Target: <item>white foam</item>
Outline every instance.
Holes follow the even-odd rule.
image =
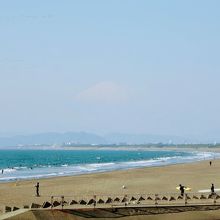
[[[81,164],[75,165],[63,164],[59,166],[43,165],[34,166],[34,170],[26,167],[19,167],[4,169],[4,174],[0,176],[0,181],[13,181],[19,179],[28,179],[43,178],[57,176],[77,175],[82,174],[99,172],[103,172],[117,170],[137,168],[155,166],[160,166],[172,164],[182,163],[186,163],[194,161],[199,161],[205,159],[207,160],[215,158],[220,158],[220,153],[204,152],[193,152],[193,155],[189,156],[158,157],[153,159],[136,161],[122,162],[95,163],[89,164]]]
[[[2,173],[11,173],[16,171],[16,169],[8,168],[2,170],[5,171]]]
[[[64,167],[67,167],[69,165],[67,164],[64,164],[60,166]]]

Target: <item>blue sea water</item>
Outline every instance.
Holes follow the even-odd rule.
[[[21,179],[30,179],[52,177],[58,176],[79,175],[88,173],[103,172],[117,170],[136,168],[154,166],[160,166],[179,163],[184,163],[206,159],[212,159],[215,154],[208,152],[204,153],[198,152],[189,152],[167,151],[151,151],[107,150],[0,150],[0,169],[5,171],[1,174],[0,172],[0,182],[5,181],[13,181]],[[214,157],[220,157],[216,153]]]

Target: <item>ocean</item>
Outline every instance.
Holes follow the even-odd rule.
[[[0,169],[3,170],[3,174],[0,173],[0,182],[5,182],[26,179],[34,179],[52,177],[61,176],[78,175],[91,173],[104,172],[116,170],[122,170],[136,168],[155,166],[161,166],[180,163],[185,163],[207,159],[220,158],[220,154],[208,152],[193,152],[171,151],[148,151],[140,150],[136,151],[132,150],[0,150]]]

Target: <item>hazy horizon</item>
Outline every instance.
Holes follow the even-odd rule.
[[[192,136],[181,136],[169,135],[132,133],[109,133],[101,134],[84,131],[70,131],[66,132],[55,132],[33,133],[0,133],[0,147],[8,147],[40,145],[55,145],[59,146],[64,144],[70,144],[68,143],[77,144],[101,145],[124,144],[132,145],[155,144],[179,145],[184,144],[189,145],[200,144],[204,144],[219,145],[220,141],[220,138]]]
[[[0,100],[1,104],[0,113],[0,134],[29,134],[51,132],[84,131],[99,134],[117,133],[136,134],[168,135],[206,139],[214,141],[218,140],[220,132],[220,103],[218,99],[218,87],[220,80],[220,65],[219,61],[220,45],[220,26],[219,1],[157,1],[97,1],[45,1],[32,2],[25,0],[16,2],[6,1],[0,3],[1,50],[0,55]]]

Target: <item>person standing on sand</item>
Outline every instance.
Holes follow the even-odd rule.
[[[214,191],[214,184],[212,182],[211,189],[211,194],[212,194],[216,193]]]
[[[212,161],[209,162],[210,166],[212,165]]]
[[[35,184],[36,190],[36,196],[39,197],[40,196],[39,193],[39,182],[37,182],[36,186]]]
[[[182,197],[184,194],[184,186],[183,186],[180,184],[179,183],[179,187],[181,194]]]

